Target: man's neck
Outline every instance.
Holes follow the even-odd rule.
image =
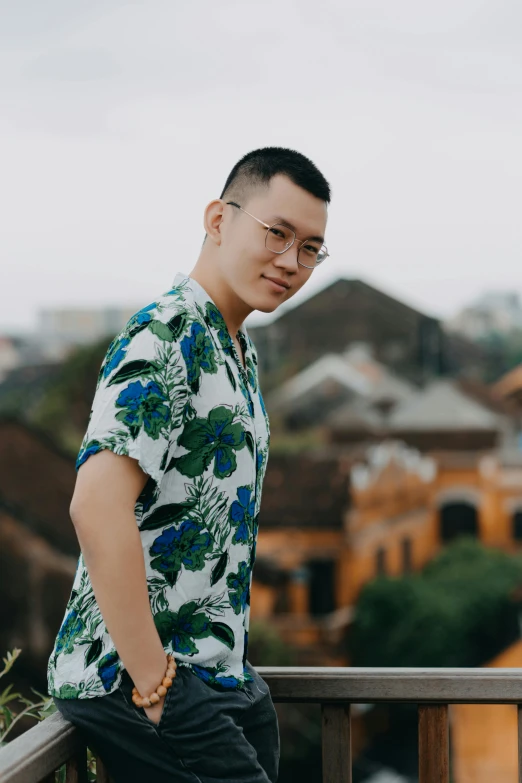
[[[220,280],[213,275],[207,273],[206,269],[202,267],[198,268],[198,263],[188,275],[200,285],[214,302],[222,315],[228,330],[231,337],[237,345],[236,336],[245,319],[253,310],[246,305],[245,303],[238,299],[237,295]]]

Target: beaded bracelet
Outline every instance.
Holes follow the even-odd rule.
[[[132,690],[132,702],[138,707],[145,707],[147,708],[159,702],[161,697],[165,696],[168,688],[171,687],[173,679],[175,678],[177,665],[173,656],[170,653],[167,657],[167,669],[162,681],[155,691],[150,694],[149,697],[142,697],[135,686]]]

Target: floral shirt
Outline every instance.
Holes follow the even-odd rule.
[[[245,369],[219,310],[201,285],[183,273],[177,273],[171,290],[136,313],[111,343],[99,372],[89,423],[76,462],[77,470],[91,455],[105,449],[137,459],[148,479],[135,505],[135,517],[141,536],[152,616],[165,650],[173,654],[178,664],[191,667],[195,674],[218,687],[241,688],[251,676],[246,668],[252,572],[255,556],[262,485],[266,468],[270,436],[269,423],[259,386],[256,350],[243,324],[237,334],[245,359]],[[48,664],[49,693],[60,698],[90,698],[114,691],[120,683],[123,664],[103,621],[83,559],[80,555],[70,598]]]

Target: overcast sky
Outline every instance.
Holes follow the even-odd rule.
[[[296,302],[340,276],[359,277],[431,314],[447,317],[489,288],[522,290],[522,5],[519,0],[440,0],[428,3],[417,0],[266,0],[262,2],[159,0],[0,0],[0,329],[30,329],[41,306],[145,304],[167,289],[177,271],[191,271],[203,239],[202,214],[206,203],[218,195],[233,164],[247,151],[265,145],[291,146],[309,156],[329,178],[333,193],[326,239],[331,255],[292,302]],[[248,324],[266,320],[252,315]]]

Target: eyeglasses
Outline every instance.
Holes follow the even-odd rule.
[[[286,225],[279,223],[269,225],[245,210],[240,205],[233,201],[225,202],[239,209],[251,217],[267,229],[265,240],[265,247],[274,253],[281,254],[287,251],[296,241],[296,235],[294,231]],[[301,240],[297,240],[299,247],[297,256],[297,260],[300,265],[307,268],[312,269],[321,263],[329,255],[326,246],[314,238]],[[300,254],[303,254],[304,260],[300,260]],[[305,260],[310,263],[304,263]]]

